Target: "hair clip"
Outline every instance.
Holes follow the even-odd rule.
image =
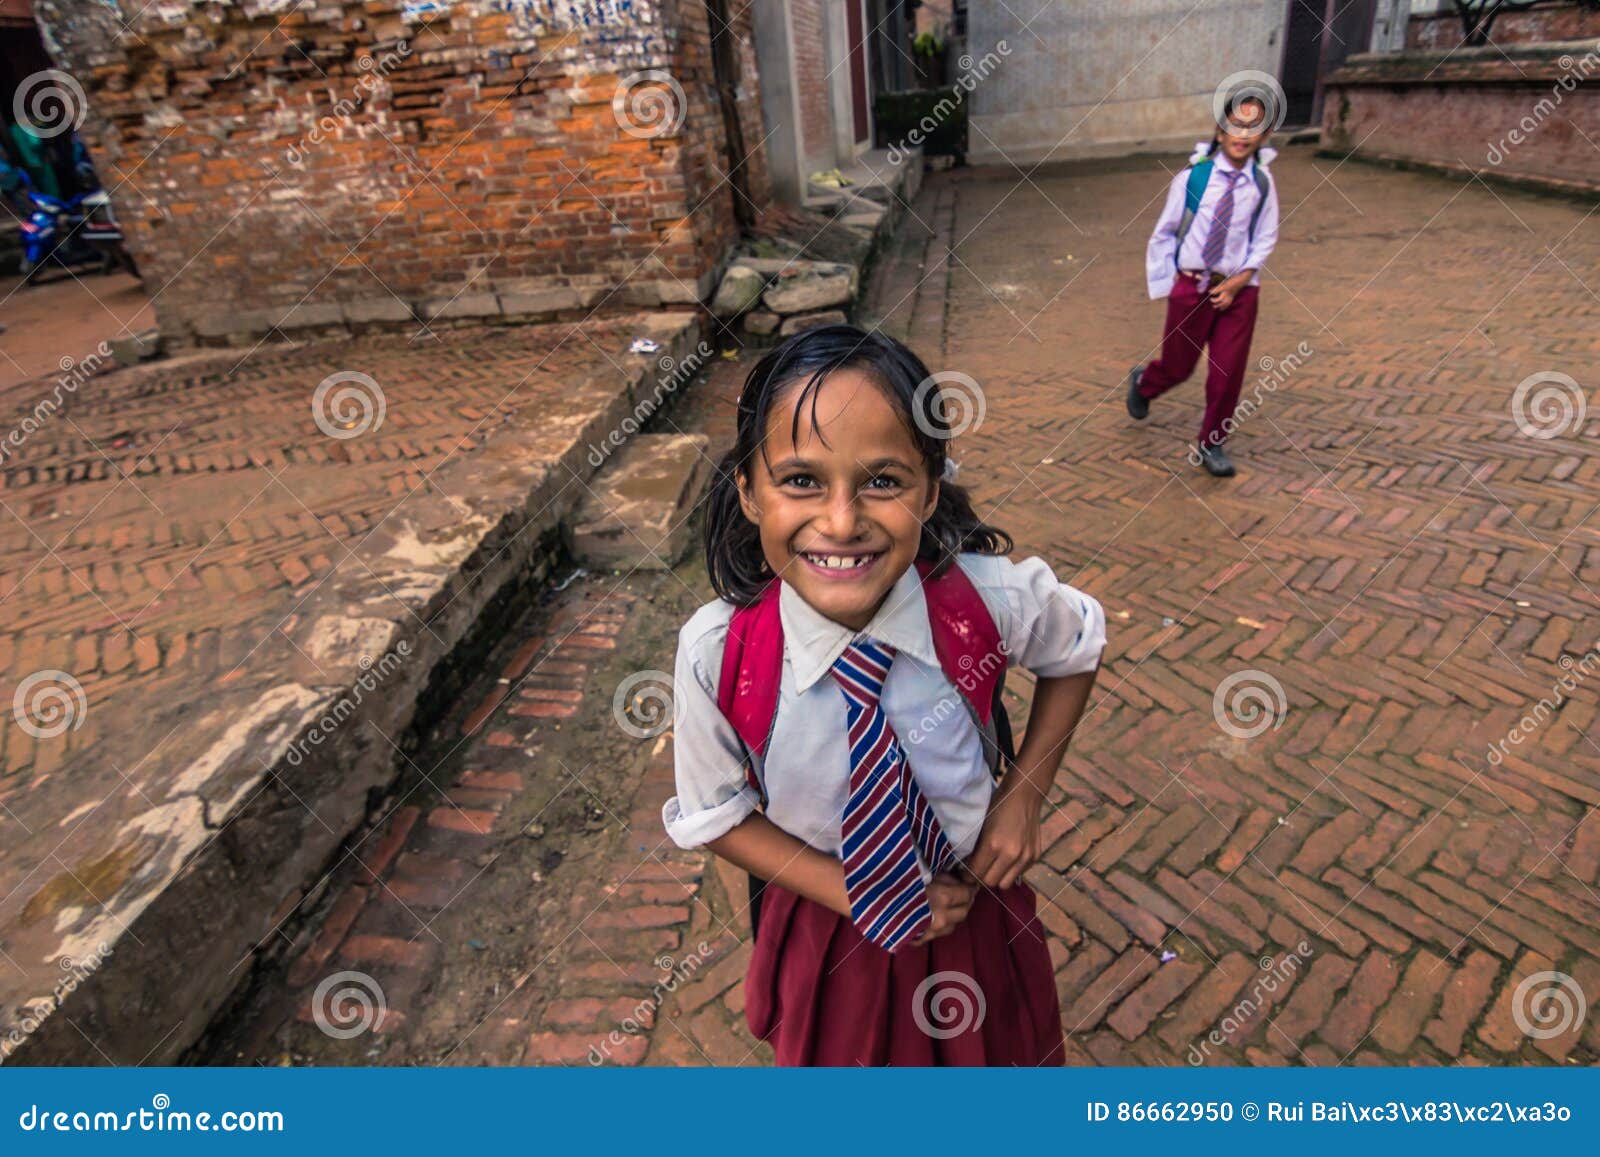
[[[959,469],[959,465],[954,459],[947,456],[945,460],[941,474],[941,481],[950,483],[954,483],[958,477]]]

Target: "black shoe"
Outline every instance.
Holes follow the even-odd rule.
[[[1143,370],[1143,366],[1135,366],[1129,373],[1128,377],[1129,387],[1126,399],[1126,408],[1131,417],[1137,420],[1143,420],[1149,413],[1149,401],[1139,393],[1140,384]]]
[[[1199,462],[1210,475],[1217,477],[1232,477],[1237,473],[1234,465],[1221,445],[1207,447],[1202,445],[1198,447]]]

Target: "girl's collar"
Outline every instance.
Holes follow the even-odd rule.
[[[883,603],[865,629],[859,632],[833,621],[811,607],[790,584],[780,582],[779,603],[785,647],[798,692],[803,692],[827,675],[835,661],[858,635],[866,635],[931,667],[939,667],[920,578],[914,567],[907,570],[890,589]]]

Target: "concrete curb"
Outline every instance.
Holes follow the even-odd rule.
[[[631,331],[657,341],[657,352],[613,358],[626,377],[574,385],[571,411],[500,429],[480,452],[441,473],[439,493],[420,495],[360,546],[355,573],[342,571],[301,605],[259,667],[284,664],[222,688],[148,757],[179,769],[170,791],[110,835],[102,891],[97,878],[82,884],[102,902],[98,912],[68,920],[42,906],[0,933],[11,958],[40,963],[21,979],[12,968],[0,987],[0,1056],[29,1064],[171,1064],[201,1035],[211,1018],[249,977],[254,956],[299,906],[314,899],[346,836],[369,819],[368,808],[401,773],[407,757],[389,738],[404,736],[430,683],[440,676],[485,609],[505,593],[543,580],[557,556],[557,533],[592,471],[587,449],[635,411],[667,357],[679,363],[695,346],[700,328],[691,314],[640,315]],[[467,510],[443,494],[472,494]],[[137,870],[120,863],[140,848]],[[394,610],[398,596],[417,618]]]

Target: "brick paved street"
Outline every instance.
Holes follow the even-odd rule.
[[[1121,410],[1122,375],[1156,340],[1159,310],[1143,299],[1140,257],[1164,171],[1154,159],[1041,171],[1028,183],[983,170],[932,177],[877,275],[867,306],[938,366],[975,379],[986,410],[958,452],[987,514],[1107,606],[1112,647],[1047,821],[1045,861],[1032,871],[1058,970],[1071,1062],[1083,1064],[1596,1063],[1600,1017],[1539,1038],[1540,972],[1566,972],[1591,1000],[1600,993],[1600,766],[1594,688],[1597,460],[1593,418],[1543,439],[1521,434],[1510,410],[1516,385],[1535,371],[1592,374],[1600,303],[1580,279],[1600,258],[1587,206],[1321,159],[1294,149],[1279,165],[1288,230],[1267,282],[1255,358],[1289,363],[1234,442],[1242,476],[1213,481],[1183,461],[1200,405],[1196,383],[1159,401],[1142,427]],[[770,1059],[741,1023],[748,929],[739,874],[665,841],[658,806],[671,790],[670,743],[622,733],[612,703],[629,674],[669,669],[675,626],[707,593],[696,558],[667,575],[578,576],[552,603],[508,630],[498,657],[453,712],[448,802],[403,810],[370,837],[383,885],[344,889],[317,935],[228,1035],[214,1059],[479,1063],[756,1064]],[[369,970],[390,1008],[375,1045],[317,1032],[311,990],[337,959]],[[668,423],[724,439],[743,366],[723,362]],[[449,809],[457,801],[478,819],[467,833]]]
[[[20,278],[0,278],[0,320],[7,328],[0,336],[0,391],[42,375],[59,374],[64,356],[79,362],[96,351],[100,344],[154,327],[154,310],[140,282],[126,273],[108,276],[98,274],[70,277],[59,273],[40,285],[23,285]]]
[[[204,977],[186,996],[193,1034],[237,979],[232,970],[299,905],[298,872],[314,871],[368,807],[367,790],[396,759],[433,665],[462,639],[501,584],[539,580],[561,512],[582,489],[589,442],[613,428],[657,359],[627,353],[632,337],[653,333],[668,351],[694,327],[683,314],[536,327],[385,334],[352,340],[193,354],[96,377],[68,373],[11,387],[0,514],[0,665],[13,674],[16,724],[0,730],[0,1009],[11,1012],[55,983],[59,953],[81,960],[116,950],[98,982],[145,986],[152,1002],[175,999],[162,968],[190,969]],[[156,909],[157,930],[136,922],[174,881],[196,886],[202,899]],[[320,716],[327,744],[269,765]],[[123,1041],[97,1043],[105,1056],[136,1061],[156,1040]],[[361,722],[341,729],[350,701],[331,720],[322,713],[353,687]],[[222,879],[208,881],[205,854],[223,857]],[[179,935],[193,956],[156,947]]]

